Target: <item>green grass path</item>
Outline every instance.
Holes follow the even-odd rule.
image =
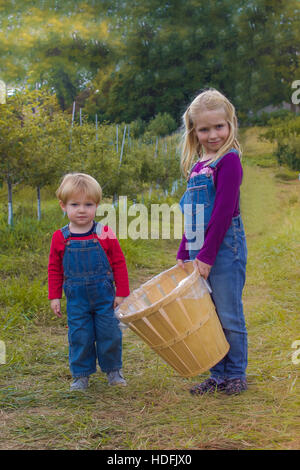
[[[33,253],[15,253],[12,261],[3,255],[2,285],[0,296],[3,329],[0,338],[7,342],[7,364],[0,366],[0,449],[299,449],[299,364],[293,363],[292,342],[299,340],[300,286],[299,242],[300,238],[300,181],[280,182],[274,178],[274,170],[245,165],[241,207],[247,235],[249,256],[244,301],[249,337],[249,364],[248,368],[249,390],[240,396],[228,397],[223,394],[201,397],[191,397],[188,391],[190,386],[206,376],[189,379],[181,378],[129,329],[124,332],[124,372],[128,381],[128,387],[120,389],[108,388],[104,375],[99,372],[92,377],[90,387],[85,394],[73,394],[69,392],[70,375],[67,360],[67,331],[64,317],[61,321],[52,317],[46,299],[46,267],[48,247]],[[133,288],[146,279],[174,264],[178,241],[169,242],[152,240],[138,244],[139,256],[133,245],[127,245],[128,250],[133,250],[129,269]]]

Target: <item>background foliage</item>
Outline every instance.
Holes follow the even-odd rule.
[[[241,118],[251,110],[255,112],[266,105],[290,102],[291,84],[299,72],[299,57],[297,49],[299,42],[299,5],[297,0],[227,0],[206,2],[202,0],[172,0],[164,3],[159,0],[112,1],[72,0],[61,2],[54,0],[16,0],[12,2],[0,0],[0,77],[11,86],[27,84],[32,87],[47,86],[56,92],[61,110],[70,109],[74,100],[93,121],[97,112],[101,120],[113,122],[130,122],[140,118],[147,122],[159,113],[169,113],[178,124],[186,104],[202,87],[215,86],[225,93],[238,107]]]

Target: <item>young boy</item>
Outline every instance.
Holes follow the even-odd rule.
[[[110,228],[94,221],[96,211],[102,196],[101,187],[93,177],[80,173],[66,174],[56,193],[61,207],[68,217],[70,223],[53,234],[50,251],[48,273],[49,298],[51,302],[51,308],[56,315],[61,317],[60,299],[63,287],[67,300],[67,307],[70,369],[74,380],[70,390],[83,390],[87,388],[89,375],[96,372],[96,357],[102,371],[107,374],[109,385],[127,385],[122,373],[122,335],[114,310],[130,292],[126,262],[117,238]]]

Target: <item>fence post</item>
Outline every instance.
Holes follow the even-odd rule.
[[[38,185],[37,190],[37,216],[38,220],[41,220],[41,203],[40,192],[40,188]]]
[[[8,190],[8,224],[11,226],[13,226],[13,214],[12,197],[12,184],[10,179],[8,178],[7,182]]]
[[[75,113],[75,100],[73,103],[72,117],[71,128],[70,134],[71,132],[70,138],[69,151],[71,150],[72,140],[72,130],[74,121]]]
[[[120,168],[122,160],[124,147],[125,140],[126,134],[126,124],[125,126],[123,136],[121,150],[120,158],[119,167]]]
[[[130,131],[130,127],[128,124],[128,140],[129,148],[131,148],[131,144]]]

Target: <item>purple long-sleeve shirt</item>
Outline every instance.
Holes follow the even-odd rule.
[[[216,166],[213,174],[214,182],[216,189],[216,194],[212,214],[205,233],[204,239],[204,243],[196,258],[207,264],[212,265],[214,264],[218,251],[226,233],[231,223],[232,218],[239,215],[239,199],[240,187],[242,180],[243,172],[239,156],[234,152],[230,152],[223,157]],[[186,247],[187,240],[184,233],[177,254],[177,259],[185,260],[189,259],[189,253]],[[206,161],[200,161],[194,167],[192,172],[199,172],[203,167]]]

